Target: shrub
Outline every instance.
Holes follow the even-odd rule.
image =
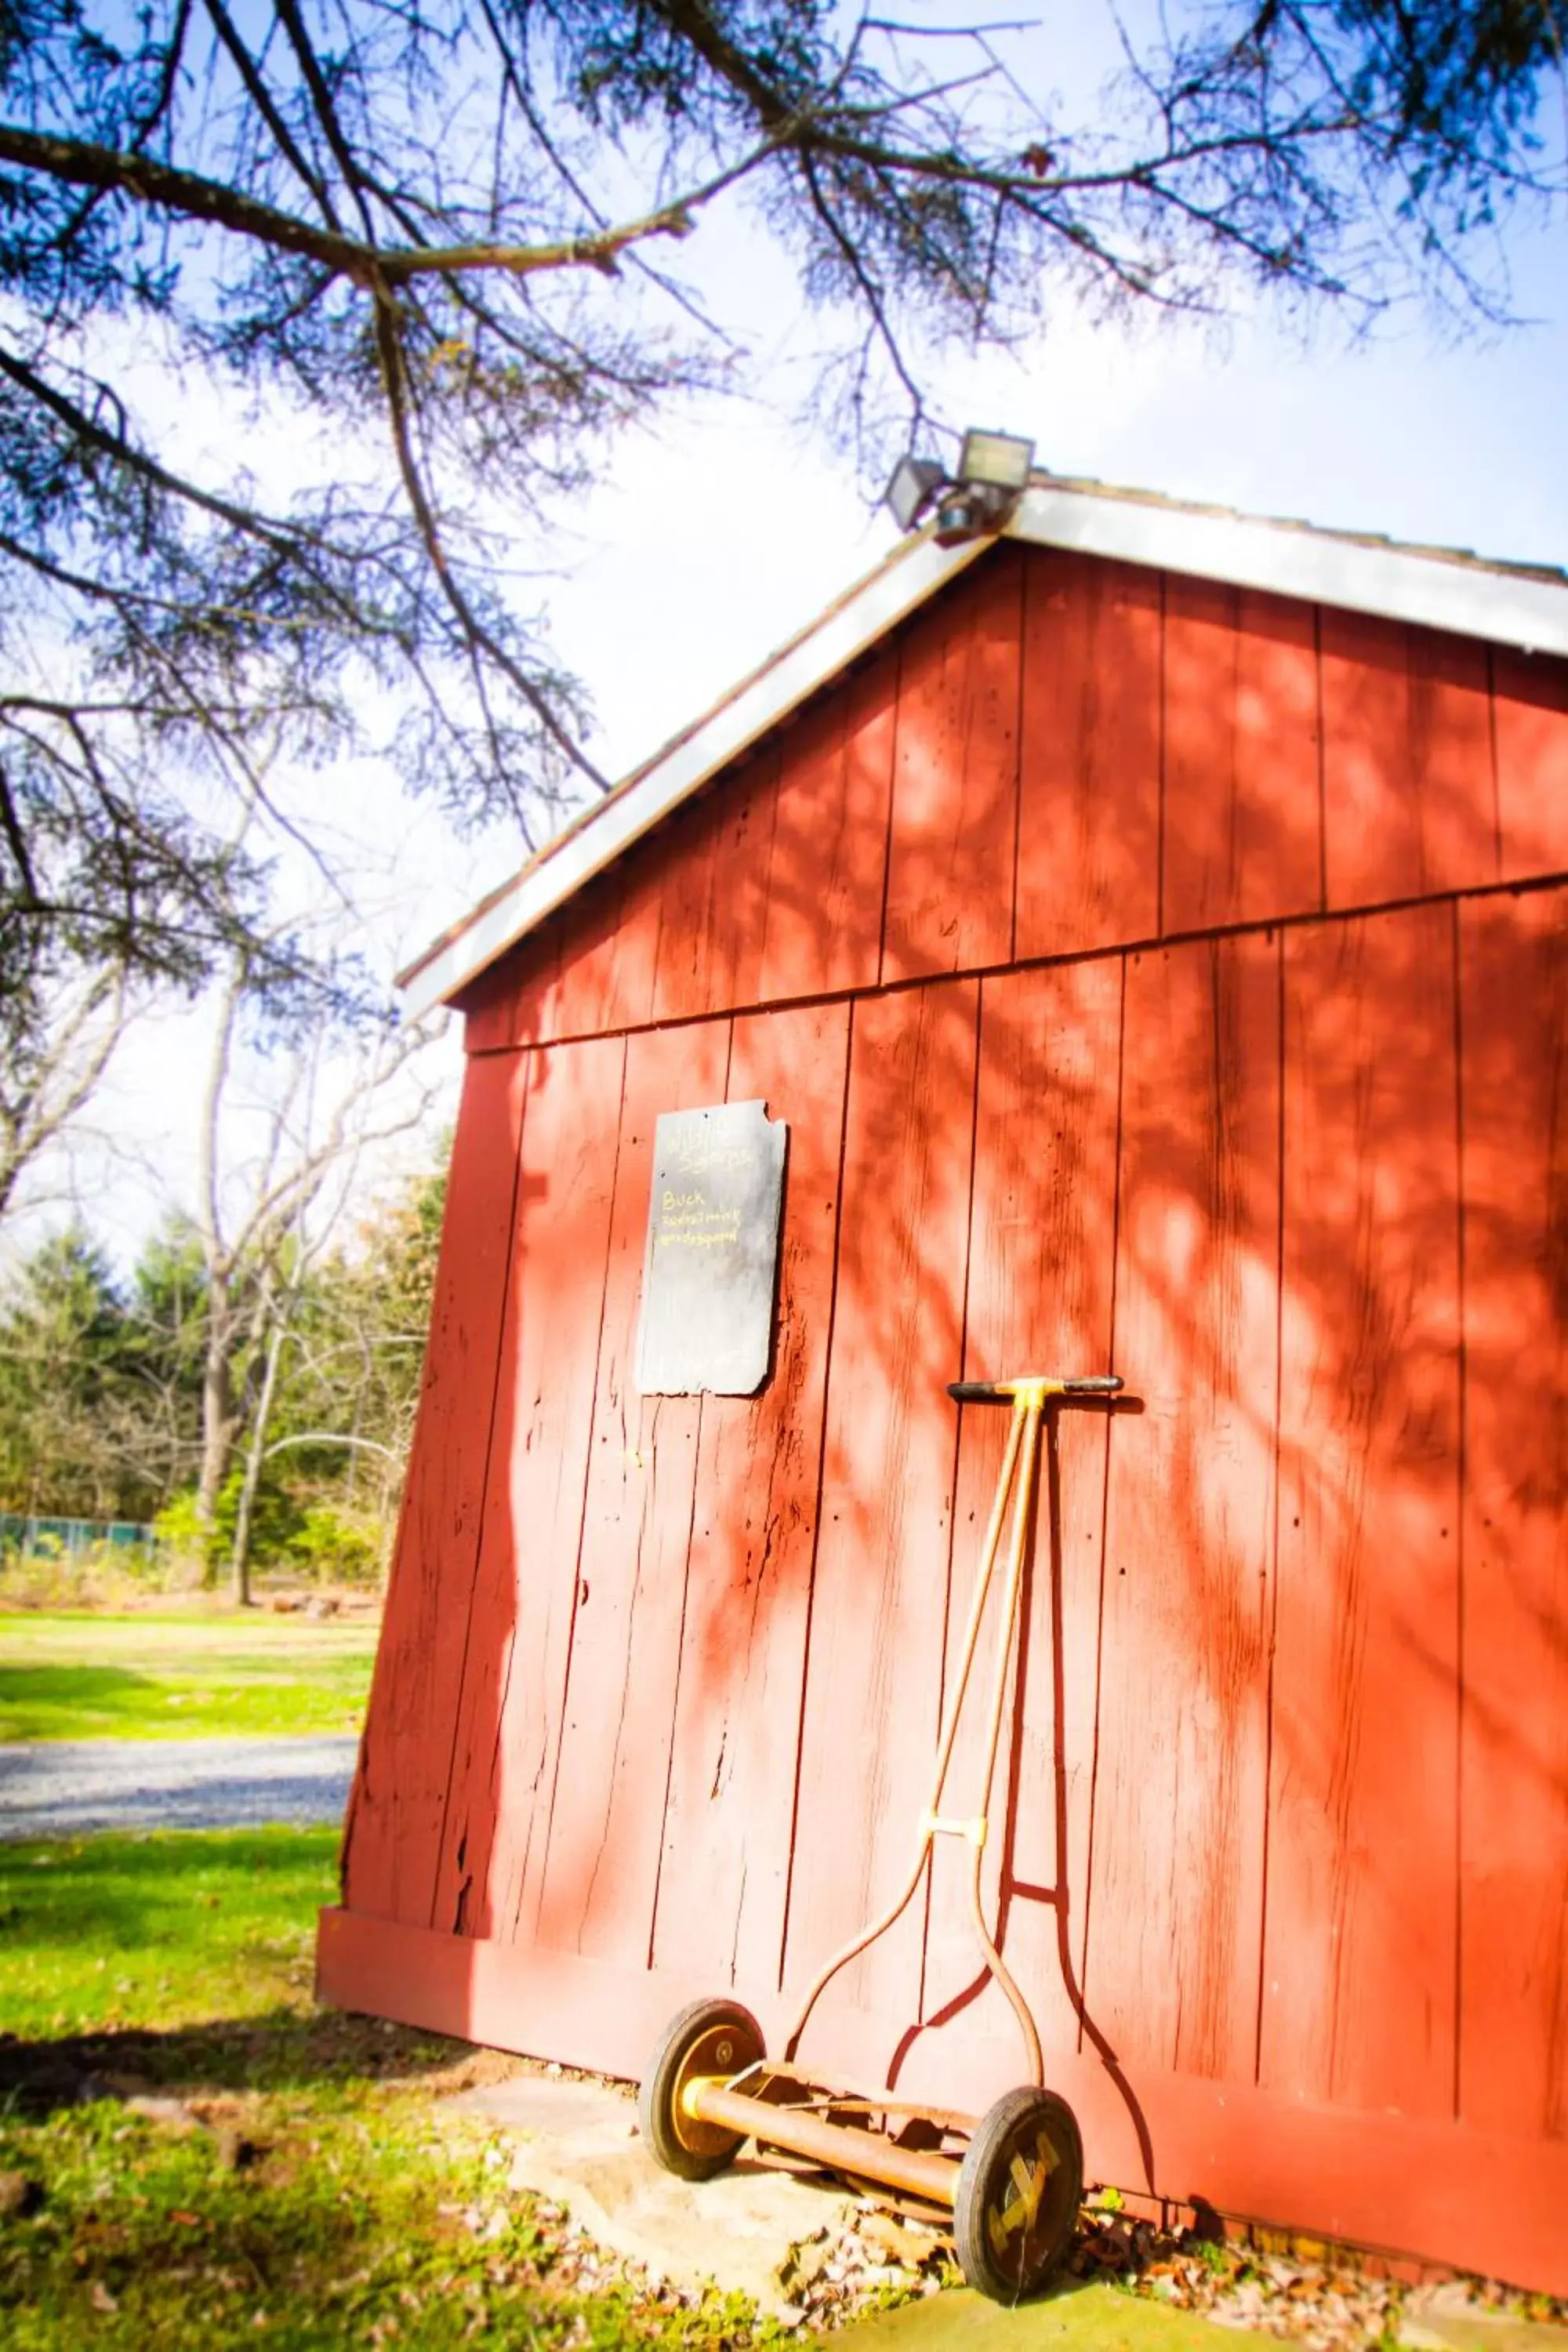
[[[179,1490],[153,1518],[154,1541],[164,1553],[191,1571],[205,1576],[226,1550],[233,1533],[234,1511],[230,1507],[225,1526],[224,1496],[220,1497],[217,1517],[210,1528],[204,1528],[198,1515],[196,1489],[193,1487]]]
[[[288,1553],[301,1577],[311,1582],[364,1584],[378,1582],[382,1570],[385,1531],[381,1519],[372,1513],[346,1511],[324,1503],[308,1507],[288,1544]]]
[[[160,1546],[95,1541],[68,1549],[56,1536],[44,1532],[26,1547],[12,1545],[0,1551],[0,1606],[42,1611],[119,1608],[138,1596],[164,1591],[177,1578],[177,1564]]]

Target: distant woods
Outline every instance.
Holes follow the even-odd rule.
[[[337,1235],[291,1283],[287,1321],[239,1336],[229,1367],[237,1418],[212,1512],[203,1515],[204,1402],[212,1305],[206,1255],[195,1223],[174,1215],[145,1244],[128,1277],[117,1276],[107,1252],[81,1221],[50,1236],[14,1266],[0,1291],[0,1513],[155,1523],[167,1558],[193,1580],[248,1581],[249,1567],[302,1580],[374,1580],[382,1573],[395,1520],[419,1386],[446,1181],[442,1171],[406,1180]],[[238,1527],[252,1461],[249,1528]],[[297,1272],[284,1251],[284,1278]]]

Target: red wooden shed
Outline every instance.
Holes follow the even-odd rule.
[[[460,1005],[468,1052],[423,1402],[335,1908],[322,1915],[319,1980],[332,2000],[628,2077],[683,2001],[733,1988],[766,2021],[902,1874],[1004,1432],[944,1383],[1022,1371],[1121,1371],[1142,1412],[1061,1415],[1005,1743],[1005,1831],[987,1850],[1005,1953],[1041,2019],[1050,2080],[1081,2115],[1091,2178],[1568,2293],[1568,1589],[1563,1535],[1568,1375],[1568,583],[1562,574],[1253,520],[1037,476],[998,537],[947,550],[919,535],[473,913],[406,978],[410,1003]],[[639,1396],[633,1362],[658,1114],[759,1097],[789,1130],[773,1366],[756,1396]],[[942,1854],[929,1904],[832,1988],[812,2029],[827,2058],[976,2113],[1020,2074],[1013,2018],[976,1969]]]

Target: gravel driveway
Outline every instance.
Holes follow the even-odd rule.
[[[300,1825],[337,1822],[343,1817],[358,1741],[352,1735],[149,1741],[104,1740],[0,1745],[0,1839],[44,1837],[113,1829],[247,1827],[276,1822]]]

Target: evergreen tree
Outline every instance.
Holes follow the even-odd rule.
[[[40,1244],[14,1275],[0,1309],[0,1508],[32,1515],[69,1516],[100,1519],[142,1517],[156,1506],[157,1491],[140,1461],[138,1398],[132,1370],[134,1341],[127,1312],[105,1254],[79,1224]]]

